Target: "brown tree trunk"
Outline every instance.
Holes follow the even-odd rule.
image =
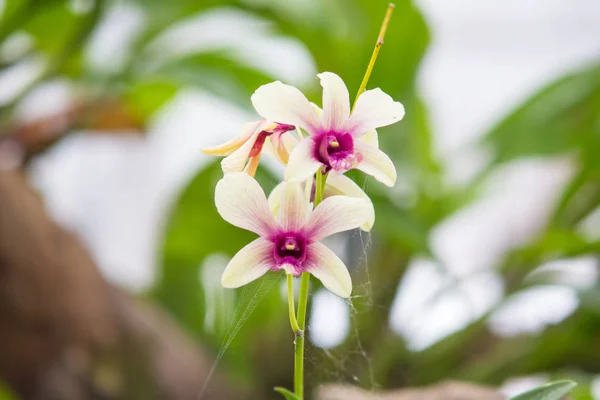
[[[122,291],[109,285],[101,276],[90,256],[75,236],[55,224],[47,215],[40,200],[29,187],[22,173],[2,171],[0,175],[0,377],[24,399],[154,399],[195,400],[213,363],[177,327],[164,312],[152,305],[137,301]],[[237,397],[217,377],[212,379],[203,399],[233,399]]]

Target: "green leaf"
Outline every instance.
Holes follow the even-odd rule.
[[[225,51],[220,53],[202,53],[190,55],[169,61],[150,74],[150,77],[155,76],[169,79],[181,86],[201,88],[227,100],[246,108],[250,107],[250,95],[260,86],[273,80],[273,78],[256,69],[244,65],[229,57]]]
[[[166,104],[173,99],[179,89],[179,85],[168,80],[146,80],[131,86],[128,91],[124,96],[126,102],[136,116],[146,120],[152,116]]]
[[[558,381],[547,384],[512,398],[511,400],[559,400],[573,389],[577,385],[575,382],[568,380]]]
[[[284,396],[286,400],[301,400],[300,397],[299,397],[290,391],[282,387],[275,387],[274,390]]]

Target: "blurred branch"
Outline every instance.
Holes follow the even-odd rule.
[[[0,172],[0,335],[2,342],[0,349],[0,377],[25,399],[138,399],[159,398],[195,400],[200,384],[212,366],[212,361],[204,356],[162,311],[146,303],[139,303],[120,290],[110,286],[102,278],[89,255],[75,237],[54,224],[45,213],[37,196],[27,185],[23,176],[16,172]],[[236,399],[235,395],[214,378],[204,399]]]
[[[0,137],[0,152],[4,158],[4,162],[0,164],[0,168],[15,167],[26,163],[34,156],[44,151],[75,129],[87,129],[102,132],[108,132],[112,133],[123,132],[129,133],[133,132],[142,133],[145,127],[141,118],[137,117],[122,100],[115,98],[83,102],[79,102],[56,114],[36,120],[5,128],[5,138]]]

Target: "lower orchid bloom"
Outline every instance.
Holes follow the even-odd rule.
[[[328,176],[323,194],[323,198],[340,195],[363,199],[366,201],[369,207],[369,215],[366,221],[359,227],[368,233],[373,227],[375,220],[375,210],[372,202],[366,193],[350,178],[336,171],[331,171]],[[271,210],[275,215],[280,209],[282,192],[286,186],[286,182],[282,182],[276,186],[270,194],[268,200]],[[312,177],[306,182],[305,191],[305,198],[308,203],[313,203],[315,194],[315,183]]]
[[[252,176],[255,175],[263,148],[269,138],[271,144],[266,148],[272,148],[272,154],[284,164],[288,162],[289,154],[288,150],[294,143],[289,142],[296,140],[288,134],[289,138],[282,138],[283,134],[296,128],[292,125],[282,124],[271,122],[264,119],[259,120],[261,121],[245,124],[241,135],[219,146],[201,149],[205,154],[227,156],[221,161],[222,168],[224,173],[245,171]]]
[[[252,97],[252,102],[257,112],[264,118],[302,128],[308,132],[309,137],[298,144],[291,154],[285,173],[286,180],[298,182],[306,180],[321,168],[325,172],[332,170],[343,172],[356,168],[372,176],[379,181],[390,187],[395,184],[397,174],[393,162],[376,145],[364,139],[367,134],[377,128],[399,122],[404,117],[404,107],[378,88],[366,91],[359,95],[351,114],[348,89],[340,77],[332,72],[325,72],[318,75],[323,89],[323,109],[321,117],[302,93],[296,88],[278,81],[264,85],[257,89]]]
[[[231,173],[224,176],[217,185],[215,193],[215,201],[219,214],[228,222],[238,227],[257,233],[260,237],[243,248],[231,259],[222,276],[222,285],[229,288],[236,288],[253,281],[268,272],[282,270],[296,277],[307,271],[320,280],[327,289],[344,299],[350,296],[352,288],[351,278],[345,265],[335,254],[319,241],[335,233],[357,228],[369,218],[370,206],[364,199],[352,198],[345,196],[333,196],[324,200],[311,212],[309,204],[299,183],[288,183],[281,190],[281,197],[280,207],[276,217],[272,213],[263,190],[256,180],[244,173]]]

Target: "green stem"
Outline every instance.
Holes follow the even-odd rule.
[[[293,286],[293,275],[287,274],[288,298],[289,314],[290,322],[292,329],[297,336],[301,331],[296,318],[295,311],[294,299]]]
[[[306,324],[306,314],[308,299],[310,277],[310,273],[306,272],[302,272],[301,279],[299,300],[298,313],[298,322],[299,330],[296,334],[295,338],[294,379],[294,391],[297,397],[301,400],[303,399],[304,385],[304,357],[305,339],[304,332]]]
[[[355,106],[359,97],[365,90],[374,66],[384,39],[391,15],[395,7],[394,3],[390,3],[389,5],[380,30],[377,41],[370,60],[367,69],[360,86],[355,100],[354,104]]]
[[[306,310],[308,306],[308,291],[310,283],[310,273],[303,271],[300,283],[300,296],[298,300],[298,315],[297,322],[298,330],[294,329],[292,315],[290,314],[290,320],[292,324],[296,338],[295,342],[296,348],[294,354],[294,392],[299,399],[302,400],[304,396],[304,331],[306,327]],[[315,199],[313,208],[319,205],[323,198],[323,193],[325,190],[325,183],[327,180],[327,174],[324,174],[319,170],[316,175]],[[292,295],[291,290],[291,275],[288,275],[288,300]],[[293,309],[293,296],[290,305],[290,312],[291,314]]]

